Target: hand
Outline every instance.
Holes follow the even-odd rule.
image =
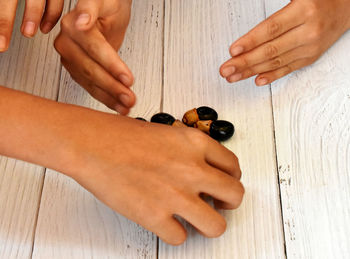
[[[78,115],[84,119],[70,128],[75,148],[74,154],[70,154],[69,175],[109,207],[158,235],[161,239],[170,244],[177,245],[183,243],[186,238],[186,230],[173,215],[177,215],[186,220],[207,237],[217,237],[225,231],[226,223],[223,217],[210,206],[200,198],[200,194],[207,194],[218,200],[214,202],[218,208],[231,209],[237,208],[242,200],[244,189],[240,181],[241,173],[236,155],[200,131],[190,128],[178,128],[134,120],[127,117],[95,113]],[[80,124],[84,125],[84,133],[81,134]]]
[[[232,59],[223,64],[220,70],[221,75],[231,83],[257,75],[256,82],[258,86],[269,84],[278,79],[294,71],[313,63],[343,34],[350,28],[350,0],[294,0],[284,8],[270,17],[238,40],[231,46],[230,51]]]
[[[43,33],[48,33],[55,25],[59,19],[62,13],[63,8],[64,0],[26,0],[25,10],[22,23],[21,30],[22,34],[27,37],[32,37],[36,34],[39,24]],[[0,52],[3,52],[7,50],[10,42],[15,18],[17,6],[17,0],[0,0],[0,4],[1,8],[0,13]]]
[[[207,194],[217,199],[215,203],[217,208],[230,209],[237,208],[241,203],[244,190],[240,181],[241,173],[236,155],[200,131],[192,128],[179,128],[140,121],[126,117],[96,111],[77,106],[60,103],[6,88],[0,86],[0,112],[0,126],[0,154],[37,164],[63,173],[73,178],[111,208],[157,234],[166,242],[173,244],[181,244],[186,238],[185,228],[174,218],[175,214],[185,219],[206,236],[213,237],[223,234],[226,224],[224,218],[200,198],[200,194]]]
[[[124,115],[128,113],[130,108],[135,104],[135,95],[130,89],[133,83],[133,76],[126,64],[122,61],[117,52],[121,46],[129,22],[131,9],[131,0],[79,0],[74,10],[63,17],[61,24],[61,31],[55,41],[55,47],[61,56],[62,63],[69,72],[74,80],[84,87],[94,98],[100,101],[110,108],[115,110]]]

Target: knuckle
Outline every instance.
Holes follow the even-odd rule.
[[[241,60],[241,64],[243,67],[247,67],[251,64],[250,63],[246,57],[242,57]]]
[[[316,42],[320,40],[321,36],[321,35],[320,31],[313,30],[311,33],[309,33],[308,37],[311,42]]]
[[[282,25],[279,23],[273,20],[272,20],[267,23],[267,32],[269,36],[273,38],[279,35],[282,30]]]
[[[187,137],[190,141],[195,147],[202,147],[206,142],[207,144],[209,136],[199,130],[190,128],[188,128],[187,135]]]
[[[317,16],[318,10],[319,12],[319,6],[317,2],[313,1],[308,1],[306,5],[304,10],[306,10],[306,17],[312,18],[316,16]]]
[[[93,81],[94,75],[94,70],[92,66],[91,65],[87,65],[87,64],[83,66],[82,69],[82,73],[85,78],[89,81]]]
[[[248,45],[251,46],[256,46],[256,41],[254,37],[255,36],[250,33],[248,33],[246,39]]]
[[[10,20],[2,18],[0,18],[0,28],[8,28],[8,29],[12,26],[12,22]]]
[[[43,14],[43,10],[42,6],[40,6],[34,5],[36,6],[32,6],[26,10],[26,13],[34,16],[41,16]]]
[[[279,57],[277,58],[276,58],[273,60],[272,61],[270,67],[270,69],[274,70],[282,66],[283,63],[281,58]]]
[[[93,56],[97,56],[98,53],[97,52],[100,48],[98,47],[101,45],[97,43],[99,42],[91,41],[87,43],[86,44],[86,49],[87,53],[88,53]]]
[[[272,44],[268,44],[265,48],[264,53],[265,51],[265,57],[269,58],[273,58],[274,57],[278,54],[278,50],[276,46]]]
[[[70,17],[67,15],[65,15],[61,20],[61,27],[62,31],[69,31],[70,29]]]

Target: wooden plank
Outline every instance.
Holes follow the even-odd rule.
[[[264,2],[259,0],[239,1],[224,0],[220,1],[200,0],[188,1],[184,0],[172,1],[167,0],[166,5],[165,20],[164,111],[169,112],[180,118],[186,110],[203,105],[208,105],[216,108],[221,118],[234,122],[237,130],[234,138],[225,145],[235,152],[240,159],[246,191],[245,199],[241,207],[235,211],[222,212],[228,223],[227,231],[222,237],[215,239],[205,239],[188,226],[189,238],[185,244],[179,247],[172,247],[160,242],[159,258],[269,258],[284,258],[283,236],[277,176],[276,160],[274,147],[273,124],[270,89],[255,87],[253,81],[249,80],[233,85],[228,85],[220,76],[218,72],[220,65],[229,57],[228,48],[235,38],[245,33],[257,23],[264,19]]]
[[[36,220],[42,190],[44,174],[44,168],[4,157],[0,157],[0,258],[31,258]],[[20,1],[19,5],[10,48],[6,53],[0,54],[0,84],[8,87],[52,99],[57,98],[60,69],[59,58],[53,47],[53,40],[58,28],[48,35],[43,35],[40,33],[33,39],[28,39],[23,37],[20,32],[20,26],[23,14],[25,1]]]
[[[44,169],[27,163],[4,157],[0,157],[0,245],[0,258],[30,258],[32,250],[36,219],[43,182]]]
[[[348,32],[344,37],[321,58],[317,63],[273,84],[273,105],[275,118],[278,164],[280,179],[287,252],[288,258],[350,258],[350,240],[348,236],[350,228],[350,83],[349,52],[350,36]],[[266,1],[267,14],[273,13],[289,1]]]
[[[109,209],[97,200],[74,181],[64,176],[50,170],[46,177],[38,221],[33,258],[151,258],[155,258],[157,253],[157,237]],[[163,14],[164,4],[162,0],[153,0],[149,1],[135,0],[133,8],[133,17],[121,53],[123,58],[135,74],[136,82],[134,89],[138,97],[138,102],[131,115],[148,118],[160,110],[162,79]],[[61,78],[60,101],[77,104],[105,111],[110,111],[93,99],[83,90],[69,78],[68,72],[64,71]]]

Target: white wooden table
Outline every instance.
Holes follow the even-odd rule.
[[[110,210],[72,180],[54,171],[4,157],[0,157],[0,258],[177,258],[181,259],[304,258],[350,258],[350,140],[350,34],[348,33],[315,64],[275,83],[271,87],[256,88],[252,79],[231,86],[219,77],[218,68],[228,56],[228,48],[231,42],[288,2],[287,0],[134,0],[133,17],[121,55],[133,71],[137,79],[134,89],[138,97],[138,102],[131,115],[149,118],[155,113],[162,110],[180,117],[187,110],[196,106],[207,105],[215,107],[225,119],[234,122],[237,130],[235,137],[226,145],[240,157],[246,194],[242,206],[236,211],[222,212],[229,223],[227,232],[218,239],[205,239],[190,229],[188,241],[180,247],[171,247],[159,241],[156,236]],[[21,13],[19,13],[10,51],[0,55],[0,84],[63,102],[72,103],[108,111],[102,105],[93,100],[72,81],[61,65],[53,47],[53,41],[58,29],[48,36],[39,35],[33,40],[24,39],[19,32]],[[66,0],[66,12],[71,4]]]

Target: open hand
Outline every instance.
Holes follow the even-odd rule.
[[[64,0],[26,0],[25,6],[25,10],[22,23],[21,30],[22,34],[27,37],[33,37],[37,32],[39,25],[42,32],[47,34],[53,28],[58,21],[62,13],[63,8]],[[15,18],[16,14],[17,4],[18,0],[0,0],[0,52],[3,52],[7,50],[10,43]]]
[[[61,62],[71,75],[73,79],[86,89],[94,98],[100,101],[110,108],[115,110],[124,115],[128,113],[130,108],[135,104],[135,95],[130,89],[134,81],[133,76],[126,64],[122,61],[117,52],[121,46],[129,22],[131,9],[131,0],[79,0],[74,10],[73,10],[63,17],[61,24],[61,31],[55,41],[55,47],[61,56]]]
[[[350,0],[295,0],[263,22],[232,44],[230,51],[232,58],[222,65],[219,72],[231,83],[257,75],[256,84],[260,86],[268,84],[294,71],[313,63],[343,34],[350,28]]]

